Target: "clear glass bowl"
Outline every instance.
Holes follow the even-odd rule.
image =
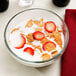
[[[28,9],[20,12],[15,15],[10,19],[5,28],[4,34],[4,38],[5,42],[6,45],[9,50],[9,51],[14,58],[20,62],[28,66],[35,67],[41,67],[51,64],[60,57],[61,57],[61,56],[65,50],[67,46],[69,38],[69,34],[68,29],[65,23],[60,16],[53,12],[53,11],[45,9],[37,8],[31,8],[33,9]],[[20,23],[18,22],[24,21],[28,19],[34,19],[32,18],[38,19],[42,18],[42,17],[47,20],[53,20],[56,24],[61,26],[63,30],[64,38],[64,47],[63,48],[58,55],[48,60],[42,61],[29,61],[21,58],[14,53],[9,46],[9,40],[10,30],[15,26],[18,24]]]

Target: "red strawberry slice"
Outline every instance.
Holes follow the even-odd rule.
[[[56,44],[53,42],[52,41],[47,41],[49,42],[45,42],[43,45],[43,50],[46,51],[47,50],[49,52],[55,49],[56,48]]]
[[[22,34],[21,37],[21,42],[19,46],[18,46],[14,48],[19,49],[23,48],[26,43],[26,40],[24,36]]]
[[[56,30],[56,26],[54,22],[50,21],[49,21],[47,22],[46,22],[44,27],[47,32],[51,33]]]
[[[34,49],[30,47],[26,47],[24,50],[24,52],[26,52],[33,56],[34,54]]]
[[[33,36],[36,40],[40,40],[41,41],[45,36],[43,32],[37,31],[33,33]]]

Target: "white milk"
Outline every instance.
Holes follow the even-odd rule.
[[[19,28],[19,30],[13,32],[12,34],[10,33],[10,39],[9,40],[10,40],[10,45],[9,45],[12,51],[21,58],[29,61],[42,61],[41,55],[42,55],[42,53],[41,54],[39,49],[36,49],[35,53],[34,54],[32,57],[30,54],[23,51],[25,47],[26,48],[26,47],[32,47],[33,48],[31,45],[27,45],[26,43],[25,46],[22,48],[21,49],[15,49],[14,47],[16,47],[17,46],[20,45],[20,40],[22,39],[20,38],[20,34],[22,32],[23,34],[27,35],[27,34],[32,33],[36,31],[34,30],[35,28],[39,27],[35,25],[34,23],[33,26],[29,28],[27,27],[25,28],[25,26],[27,21],[25,22],[25,21],[20,23],[20,24],[13,28],[14,29],[14,28]],[[58,44],[54,41],[54,39],[52,38],[51,39],[49,37],[47,37],[50,41],[54,42],[56,44],[56,49],[55,50],[53,50],[51,52],[48,52],[48,51],[44,51],[42,49],[43,53],[48,53],[51,57],[52,59],[51,52],[55,51],[56,50],[59,52],[61,51],[61,49]],[[34,42],[32,42],[35,45],[37,46],[37,45],[41,45],[42,46],[42,44],[40,43],[41,42],[36,40]],[[64,36],[63,36],[63,33],[61,33],[61,36],[62,36],[62,42],[63,42],[62,46],[64,46]],[[42,32],[45,34],[47,32],[44,30],[44,27]],[[26,42],[28,42],[27,39],[26,39]],[[60,27],[60,26],[59,27]],[[11,29],[12,30],[12,29]],[[45,36],[46,36],[46,35]],[[25,37],[26,38],[26,37]]]

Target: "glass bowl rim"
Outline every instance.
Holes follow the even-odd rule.
[[[42,63],[51,61],[55,59],[62,54],[65,50],[67,46],[69,39],[69,32],[67,26],[62,18],[54,12],[50,10],[41,8],[30,8],[32,9],[27,9],[20,12],[14,15],[8,22],[5,28],[4,33],[4,40],[7,47],[10,52],[18,59],[25,62],[34,63]],[[9,24],[15,17],[16,16],[24,12],[29,11],[31,10],[43,10],[49,12],[50,12],[58,17],[64,24],[67,31],[67,39],[66,44],[65,44],[63,49],[59,52],[59,54],[54,57],[44,61],[32,61],[26,60],[20,57],[13,52],[10,48],[6,39],[6,32]]]

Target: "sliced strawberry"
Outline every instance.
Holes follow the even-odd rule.
[[[56,26],[54,22],[50,21],[49,21],[47,22],[46,22],[44,27],[46,31],[51,33],[56,30]]]
[[[33,37],[37,40],[41,40],[45,37],[44,33],[40,32],[41,31],[37,31],[33,33]]]
[[[19,46],[18,46],[14,48],[19,49],[23,48],[26,43],[26,40],[24,36],[22,34],[21,37],[21,42]]]
[[[30,47],[26,47],[24,50],[24,52],[26,52],[33,56],[34,54],[34,49]]]
[[[53,42],[52,41],[47,41],[49,42],[45,42],[43,45],[43,50],[46,51],[47,50],[49,52],[55,49],[56,48],[56,44]]]

